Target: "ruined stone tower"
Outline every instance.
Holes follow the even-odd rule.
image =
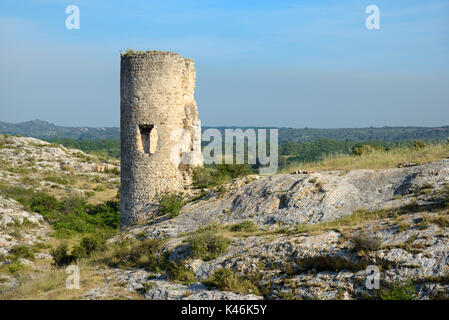
[[[121,227],[144,220],[152,215],[156,207],[158,196],[165,192],[181,192],[190,181],[191,165],[202,165],[201,148],[201,129],[194,94],[196,74],[193,61],[176,53],[155,51],[141,52],[133,52],[122,53],[121,62],[120,87],[121,103]]]

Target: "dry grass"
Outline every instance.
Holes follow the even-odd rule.
[[[298,224],[296,230],[297,233],[317,233],[330,230],[342,230],[356,226],[361,225],[367,222],[385,218],[395,216],[396,214],[395,210],[386,210],[370,211],[361,209],[356,211],[352,214],[337,220],[312,224]]]
[[[102,283],[103,279],[99,274],[95,274],[83,268],[80,268],[81,277],[80,278],[80,290],[70,290],[66,288],[66,280],[69,275],[65,273],[65,268],[36,272],[29,272],[21,275],[20,279],[21,283],[20,286],[13,290],[5,292],[0,298],[7,300],[26,300],[30,299],[47,300],[54,300],[59,299],[64,300],[77,299],[81,299],[84,293]]]
[[[241,239],[251,237],[264,236],[274,234],[278,234],[279,232],[277,229],[273,230],[261,230],[254,224],[250,223],[249,224],[247,220],[242,222],[234,224],[211,224],[207,226],[202,227],[195,231],[182,233],[177,237],[182,237],[193,236],[199,234],[207,233],[211,233],[222,236],[228,239]]]
[[[412,213],[423,212],[423,225],[427,225],[430,223],[435,223],[440,226],[443,227],[449,226],[449,219],[446,211],[440,211],[445,208],[438,206],[433,208],[426,206],[419,206],[414,200],[412,202],[401,207],[376,210],[372,211],[364,209],[360,209],[349,215],[336,220],[311,224],[297,224],[295,232],[297,233],[318,234],[325,231],[334,230],[344,232],[357,226],[361,226],[372,221],[388,218],[392,223],[401,223],[405,219],[401,216]],[[406,231],[410,225],[405,223],[403,226],[399,226],[400,231]],[[430,217],[424,212],[437,212],[437,216]]]
[[[240,274],[235,271],[228,268],[222,268],[215,271],[213,276],[211,279],[204,281],[205,284],[214,287],[216,287],[220,290],[226,291],[230,291],[242,294],[260,294],[259,290],[254,282],[244,276]]]
[[[88,198],[88,202],[92,204],[99,204],[115,198],[117,194],[118,189],[111,189],[107,188],[106,190],[100,191],[96,191],[93,195],[93,196]]]
[[[80,289],[66,289],[66,280],[69,275],[65,273],[65,268],[57,268],[51,265],[51,261],[35,260],[35,266],[38,270],[28,267],[21,271],[18,277],[20,284],[17,288],[9,291],[4,291],[0,296],[0,300],[27,300],[31,299],[46,300],[65,300],[82,299],[85,294],[90,290],[97,287],[102,287],[105,283],[105,279],[100,270],[107,267],[103,262],[105,256],[110,255],[109,251],[105,252],[99,252],[89,258],[78,260],[77,265],[80,270]],[[137,293],[128,292],[117,283],[112,283],[115,287],[114,296],[126,298],[130,296],[134,299],[142,299]]]
[[[406,163],[413,163],[420,164],[427,163],[443,159],[449,157],[449,144],[437,144],[433,145],[428,145],[421,149],[411,148],[397,148],[389,151],[377,150],[360,156],[348,155],[327,155],[322,161],[307,163],[296,163],[284,169],[281,173],[288,173],[298,169],[312,171],[341,170],[366,169],[379,169],[396,168],[399,164]]]

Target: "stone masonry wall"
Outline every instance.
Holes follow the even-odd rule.
[[[147,52],[130,52],[122,54],[120,82],[121,92],[121,227],[144,220],[151,215],[156,207],[158,195],[167,192],[181,192],[190,181],[190,166],[202,164],[201,149],[201,130],[194,93],[196,75],[193,60],[185,58],[178,54],[169,52],[151,51]],[[191,165],[185,164],[189,160]]]

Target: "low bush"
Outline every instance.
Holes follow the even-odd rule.
[[[144,292],[148,292],[149,291],[154,287],[154,283],[153,283],[149,281],[148,281],[144,283],[143,284],[144,288]]]
[[[221,290],[226,291],[231,291],[242,294],[259,294],[259,290],[255,284],[245,277],[234,272],[228,268],[224,268],[215,270],[213,278],[205,282],[208,285],[216,287]]]
[[[106,246],[104,245],[106,244],[105,239],[101,236],[86,236],[88,237],[83,237],[79,244],[73,247],[71,253],[69,253],[68,245],[64,242],[54,249],[50,251],[51,256],[53,257],[54,265],[60,267],[68,265],[73,263],[80,259],[88,257],[92,255],[95,251],[104,250]]]
[[[259,228],[257,226],[253,221],[247,220],[242,222],[231,226],[230,230],[233,232],[253,232],[258,231]]]
[[[9,253],[17,258],[22,258],[29,259],[33,260],[35,258],[33,253],[30,247],[23,245],[19,245],[14,247],[9,251]]]
[[[381,244],[381,240],[377,237],[368,235],[363,233],[359,235],[352,238],[351,241],[353,243],[355,251],[366,250],[375,250],[379,248]]]
[[[70,165],[63,163],[60,164],[60,169],[64,171],[73,171],[73,169]]]
[[[30,209],[35,212],[39,213],[43,215],[47,214],[52,211],[57,209],[58,205],[58,202],[56,198],[50,195],[43,192],[37,191],[32,194],[30,204]]]
[[[159,209],[161,213],[170,215],[170,218],[173,218],[179,215],[180,211],[184,205],[184,201],[183,196],[181,193],[163,193],[159,198]]]
[[[252,172],[251,166],[244,164],[221,164],[213,168],[208,168],[198,167],[193,170],[193,183],[194,187],[199,188],[210,188],[221,185],[233,179],[245,176],[251,174]]]
[[[413,300],[417,299],[416,289],[415,288],[412,282],[410,280],[405,283],[403,283],[399,281],[394,282],[391,288],[387,289],[381,290],[380,297],[383,300]]]
[[[223,236],[217,235],[212,232],[206,232],[202,233],[196,234],[187,239],[190,244],[191,252],[192,257],[204,260],[205,261],[211,260],[216,258],[220,255],[225,252],[231,241]]]
[[[228,179],[215,169],[209,168],[200,167],[196,167],[193,171],[193,186],[196,188],[211,188],[215,186],[220,185],[226,182]]]
[[[119,217],[120,211],[118,201],[111,200],[101,204],[95,205],[88,204],[84,199],[76,198],[68,199],[61,204],[60,210],[44,216],[53,226],[56,231],[56,236],[60,238],[65,238],[70,237],[76,234],[92,233],[108,235],[113,235],[118,231],[119,225]]]
[[[181,262],[170,261],[168,264],[167,269],[167,274],[169,279],[173,281],[179,281],[187,284],[190,283],[194,282],[195,280],[194,272],[190,269],[188,268]]]
[[[364,144],[357,144],[352,147],[352,154],[356,156],[360,156],[368,154],[373,152],[379,149],[383,149],[383,148],[376,146]]]
[[[106,189],[106,187],[102,185],[97,185],[93,190],[97,192],[105,191]]]
[[[106,249],[105,248],[105,241],[106,240],[101,237],[95,236],[89,236],[83,238],[78,246],[75,246],[72,251],[72,256],[74,256],[76,260],[77,259],[78,259],[90,256],[93,252]]]
[[[14,187],[0,186],[0,192],[7,197],[14,199],[23,205],[26,210],[36,212],[42,215],[54,228],[56,237],[61,238],[68,238],[78,234],[102,234],[110,236],[118,232],[120,223],[120,205],[119,200],[111,200],[97,205],[89,204],[85,198],[70,196],[61,200],[56,199],[55,197],[44,192],[20,187]]]
[[[435,218],[434,217],[433,221],[442,228],[448,228],[449,226],[449,216],[440,216]]]
[[[252,170],[250,166],[246,164],[221,164],[217,166],[217,168],[218,172],[223,176],[228,176],[233,179],[240,177],[246,176],[252,174]]]
[[[109,169],[105,169],[105,173],[117,176],[120,176],[120,171],[119,169],[114,167],[115,168]]]
[[[53,171],[47,171],[43,173],[43,179],[57,184],[66,185],[71,185],[75,184],[76,180],[74,176],[67,174],[61,175],[63,174],[58,174]]]
[[[414,140],[412,143],[412,147],[415,149],[423,149],[428,145],[424,142],[426,141],[420,140]]]
[[[358,271],[366,269],[367,266],[371,264],[368,260],[363,257],[354,261],[343,256],[336,255],[332,254],[323,254],[304,258],[298,260],[293,264],[286,264],[284,268],[286,274],[297,274],[298,270],[304,271],[309,270],[314,270],[318,272],[323,271],[329,271],[333,272],[343,270],[347,270]]]
[[[19,271],[23,270],[24,266],[16,259],[14,259],[11,263],[6,266],[6,268],[7,272],[13,275],[15,275],[19,273]]]
[[[143,241],[125,241],[119,244],[113,253],[112,257],[109,262],[110,265],[117,267],[130,267],[145,268],[151,271],[158,272],[164,265],[165,261],[165,257],[161,251],[166,241],[159,239],[148,239]]]
[[[71,264],[76,261],[76,257],[68,253],[68,245],[65,243],[61,243],[56,249],[52,249],[50,252],[51,256],[53,257],[54,263],[55,266],[60,267],[66,266]]]

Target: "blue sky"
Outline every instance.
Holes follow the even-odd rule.
[[[43,0],[1,0],[0,6],[0,121],[18,122],[37,118],[63,125],[86,126],[119,126],[119,51],[130,48],[138,50],[170,50],[194,59],[197,70],[196,98],[202,122],[207,125],[318,127],[415,126],[432,126],[449,125],[449,1],[374,1],[164,1],[132,1],[90,0],[81,1]],[[380,8],[380,30],[366,30],[365,25],[365,7],[372,3]],[[65,29],[65,7],[75,3],[80,9],[80,30]]]

